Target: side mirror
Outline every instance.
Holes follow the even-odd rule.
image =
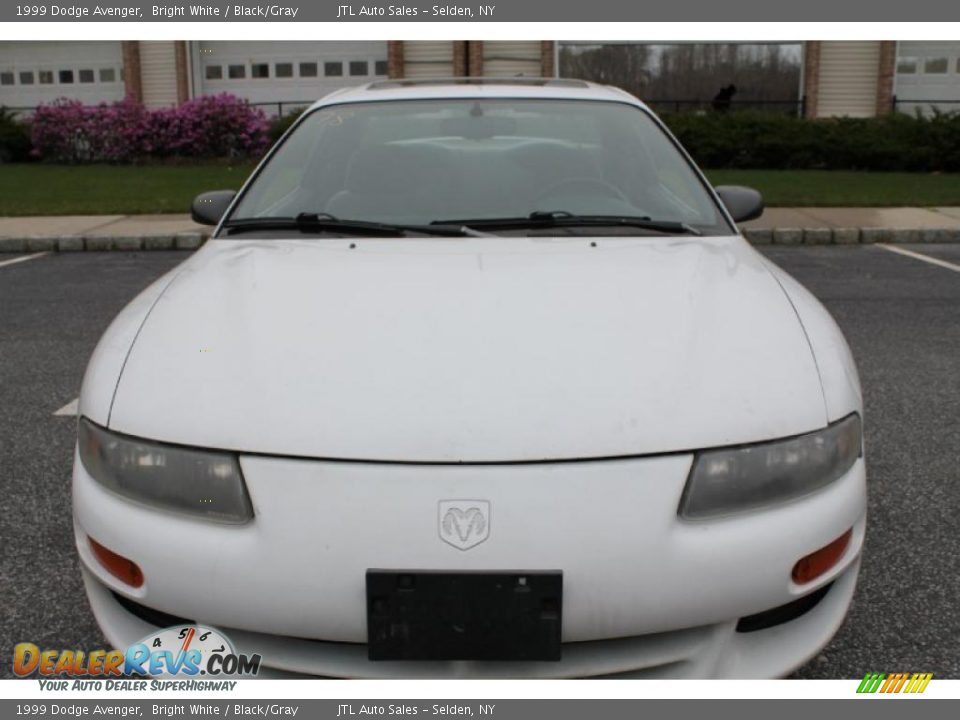
[[[236,195],[236,191],[231,190],[208,191],[199,195],[193,200],[191,208],[191,215],[194,222],[206,225],[217,225]]]
[[[764,208],[762,195],[757,191],[751,188],[742,186],[717,186],[715,190],[735,222],[739,223],[758,218],[762,215]]]

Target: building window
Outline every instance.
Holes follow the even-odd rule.
[[[39,80],[39,84],[46,85],[52,85],[54,81],[54,76],[52,71],[48,70],[42,70],[38,72]]]
[[[349,64],[349,72],[350,76],[364,76],[368,75],[368,61],[351,61]]]
[[[275,63],[275,77],[280,78],[293,78],[293,64],[285,62],[284,63]]]
[[[898,59],[897,66],[897,73],[903,75],[911,75],[916,74],[918,62],[916,58],[908,57],[903,57]]]
[[[95,72],[91,69],[82,69],[78,71],[78,79],[80,83],[85,84],[91,84],[95,82]]]
[[[253,63],[251,66],[251,77],[257,79],[265,79],[270,77],[269,67],[269,63]]]
[[[937,58],[926,58],[924,62],[924,74],[946,74],[948,71],[948,59],[945,57],[939,57]]]
[[[379,60],[375,62],[375,75],[380,76],[388,76],[388,62],[385,60]]]
[[[958,57],[956,61],[956,72],[959,73],[960,73],[960,57]]]
[[[4,71],[0,73],[0,84],[5,86],[10,85],[14,85],[15,79],[15,74],[11,71]]]
[[[219,80],[223,79],[223,68],[219,65],[207,65],[205,68],[205,79],[210,80]]]
[[[33,71],[32,70],[28,71],[20,71],[19,76],[19,81],[21,85],[33,85],[35,80]]]
[[[318,71],[318,64],[315,62],[301,62],[299,65],[299,73],[300,77],[317,77]]]
[[[328,77],[339,77],[343,75],[343,62],[324,62],[324,75]]]
[[[100,68],[99,71],[99,79],[101,83],[112,83],[116,81],[116,72],[114,68]]]
[[[228,75],[229,79],[244,79],[246,76],[246,69],[245,65],[240,64],[228,65]]]
[[[74,74],[73,70],[60,70],[58,74],[59,82],[61,84],[72,84],[74,81]]]

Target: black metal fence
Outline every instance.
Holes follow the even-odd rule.
[[[248,104],[253,107],[260,107],[270,116],[281,117],[288,114],[302,110],[310,106],[315,101],[298,101],[285,100],[281,101],[249,102]],[[28,115],[36,109],[36,106],[4,106],[0,102],[0,107],[7,111],[13,115]]]
[[[1,108],[9,113],[13,116],[27,115],[37,108],[33,107],[18,107],[4,106],[0,103],[0,108]]]
[[[892,110],[896,112],[901,112],[912,114],[919,110],[924,113],[931,112],[935,109],[940,112],[948,113],[960,111],[960,100],[955,99],[951,100],[922,99],[916,100],[902,99],[895,96],[892,99]]]
[[[279,117],[295,112],[301,111],[312,105],[314,101],[293,101],[285,100],[283,101],[275,101],[253,102],[248,103],[249,105],[263,109],[269,115]]]
[[[785,100],[741,100],[725,102],[718,102],[712,99],[650,99],[642,98],[643,102],[657,112],[679,113],[684,112],[727,111],[733,112],[747,110],[773,112],[800,117],[804,117],[806,104],[805,98]],[[313,103],[309,101],[285,101],[250,102],[251,106],[263,108],[268,115],[281,116],[307,108]]]
[[[784,100],[739,100],[719,101],[715,99],[676,99],[642,98],[643,102],[658,113],[685,113],[755,111],[768,112],[799,117],[805,116],[806,100],[804,96],[803,98]]]
[[[760,111],[784,114],[796,117],[806,117],[806,97],[791,100],[739,100],[719,103],[713,99],[680,99],[642,98],[643,102],[658,113],[692,113],[715,112]],[[892,111],[913,114],[918,110],[925,113],[936,109],[942,112],[960,112],[960,99],[904,99],[893,96],[891,103]],[[249,105],[263,109],[268,116],[279,117],[303,110],[312,105],[313,101],[280,100],[273,101],[250,102]],[[33,106],[4,106],[0,104],[3,109],[14,115],[28,115],[37,108]]]

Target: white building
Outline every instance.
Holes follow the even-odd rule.
[[[0,106],[26,110],[64,96],[92,103],[131,97],[150,107],[170,106],[200,95],[229,92],[261,106],[271,115],[311,102],[335,89],[384,77],[469,76],[553,76],[556,71],[556,44],[551,41],[219,41],[215,42],[147,41],[45,42],[0,42]],[[935,107],[945,111],[960,110],[960,42],[816,41],[805,42],[801,94],[808,117],[871,116],[891,111]]]

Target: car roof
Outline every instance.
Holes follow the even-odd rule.
[[[365,85],[337,90],[314,103],[310,109],[348,102],[469,98],[499,98],[554,99],[607,101],[624,102],[639,106],[644,106],[637,98],[618,88],[575,79],[545,78],[423,78],[374,81]]]

